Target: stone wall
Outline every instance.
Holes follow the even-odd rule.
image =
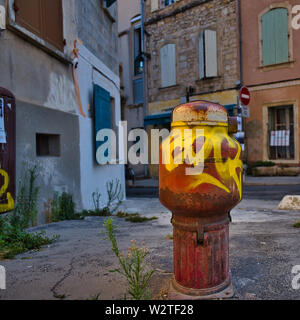
[[[239,80],[238,47],[238,26],[236,0],[179,0],[170,6],[151,12],[151,1],[147,1],[145,24],[148,35],[147,48],[147,52],[151,54],[151,58],[148,63],[148,93],[149,103],[159,101],[174,100],[186,95],[186,87],[192,86],[198,94],[224,90],[236,87],[236,81]],[[198,64],[199,56],[198,48],[199,44],[199,35],[201,31],[209,28],[217,31],[218,53],[218,77],[203,80],[199,80]],[[177,85],[166,88],[161,88],[160,55],[160,47],[168,43],[176,43],[176,57]]]
[[[115,3],[108,9],[103,8],[104,0],[76,0],[76,14],[78,34],[83,43],[93,54],[107,65],[114,73],[118,74],[118,41],[117,18],[117,3]]]

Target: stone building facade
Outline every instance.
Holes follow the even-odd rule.
[[[117,5],[115,1],[109,8],[106,0],[31,0],[0,0],[1,21],[5,24],[0,33],[0,85],[13,93],[16,99],[16,183],[23,178],[23,162],[30,166],[37,165],[38,171],[37,184],[40,188],[39,197],[39,223],[46,222],[43,212],[45,203],[54,196],[55,192],[67,192],[73,195],[77,210],[93,208],[92,193],[98,189],[105,201],[105,182],[115,177],[120,180],[124,191],[124,166],[98,165],[95,157],[94,106],[93,92],[96,84],[110,94],[112,118],[116,124],[120,119],[120,89],[118,63]],[[79,111],[79,106],[73,74],[73,52],[75,39],[79,50],[77,70],[83,117]]]
[[[236,103],[240,82],[239,51],[238,4],[237,0],[188,0],[168,1],[148,0],[146,5],[145,26],[147,37],[147,51],[151,56],[147,65],[148,77],[147,81],[148,113],[145,122],[149,128],[156,127],[169,127],[170,119],[170,111],[179,104],[186,101],[188,92],[189,100],[207,100],[232,107]],[[151,166],[152,176],[157,176],[157,166]]]

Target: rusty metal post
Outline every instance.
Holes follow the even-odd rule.
[[[242,198],[242,172],[241,147],[231,134],[237,131],[237,121],[229,117],[225,108],[220,105],[204,101],[197,101],[179,106],[173,111],[172,122],[172,130],[170,136],[161,143],[160,150],[159,183],[160,200],[162,204],[172,211],[172,219],[174,238],[174,277],[170,284],[169,299],[203,299],[228,298],[234,295],[229,267],[229,223],[230,211]],[[198,173],[187,174],[187,169],[196,168],[200,168]],[[185,136],[187,128],[193,132],[189,137]],[[200,148],[196,148],[197,139],[201,139]],[[197,154],[202,161],[202,165],[196,162]],[[166,161],[165,155],[170,155],[170,162]],[[193,160],[185,155],[194,155]],[[183,162],[177,160],[181,158]]]

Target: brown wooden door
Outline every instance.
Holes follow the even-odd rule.
[[[5,89],[0,87],[0,118],[0,135],[0,214],[10,211],[14,209],[14,205],[16,193],[16,123],[16,106],[15,99],[12,93]],[[7,134],[3,134],[4,131]]]

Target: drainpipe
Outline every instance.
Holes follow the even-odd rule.
[[[240,84],[241,88],[244,84],[244,80],[243,77],[244,77],[243,73],[243,69],[242,42],[242,25],[241,6],[241,0],[238,0],[238,21],[239,27],[238,25],[239,31],[239,53],[240,59],[239,63],[240,67]],[[245,157],[247,165],[248,163],[248,147],[246,129],[246,120],[247,119],[243,118],[242,123],[243,125],[244,137]]]
[[[240,65],[240,82],[241,88],[243,85],[243,66],[242,49],[242,29],[241,12],[241,0],[238,0],[238,11],[239,35],[239,47]]]
[[[144,95],[143,110],[143,120],[147,115],[147,58],[145,54],[146,50],[145,46],[144,27],[144,0],[140,0],[141,20],[141,45],[143,56],[143,91]],[[144,174],[146,178],[148,175],[148,165],[144,165]]]

